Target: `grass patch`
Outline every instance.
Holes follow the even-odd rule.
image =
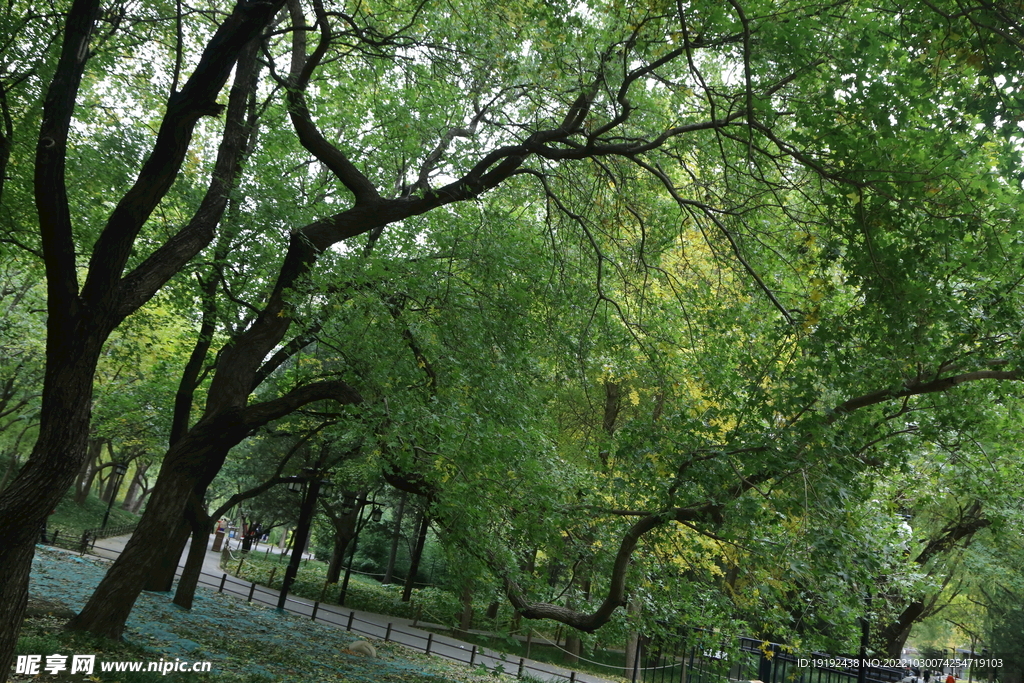
[[[421,620],[446,626],[455,626],[462,607],[457,597],[445,590],[432,587],[413,589],[410,603],[401,601],[403,586],[397,584],[383,585],[374,580],[353,574],[349,582],[344,607],[380,614]],[[281,588],[288,559],[279,555],[267,555],[256,551],[234,561],[227,562],[224,569],[241,579],[276,589]],[[325,604],[337,604],[342,583],[325,585],[327,565],[321,561],[304,561],[291,588],[291,594],[313,600],[318,600]]]
[[[47,532],[59,531],[58,544],[64,546],[72,545],[79,540],[86,529],[100,528],[107,509],[107,503],[100,501],[96,495],[90,494],[81,506],[74,504],[73,492],[69,491],[58,505],[54,513],[50,515],[47,521]],[[110,512],[107,527],[113,527],[136,523],[140,517],[119,508],[120,503],[116,502]]]

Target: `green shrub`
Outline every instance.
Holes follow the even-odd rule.
[[[415,618],[447,626],[456,626],[462,606],[457,596],[443,589],[431,587],[413,590],[410,602],[401,602],[403,587],[397,584],[383,585],[373,580],[354,574],[350,578],[344,606],[358,610],[399,617]],[[226,563],[225,570],[244,580],[279,589],[283,581],[287,560],[279,556],[265,555],[257,551],[244,556],[244,561],[238,556]],[[341,583],[325,586],[327,564],[314,561],[304,561],[291,588],[291,594],[313,600],[323,599],[324,604],[336,604],[341,590]],[[239,561],[242,568],[238,572]]]

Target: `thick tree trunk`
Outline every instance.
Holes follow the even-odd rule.
[[[339,381],[327,381],[298,388],[283,397],[248,407],[226,408],[204,418],[171,447],[164,459],[151,498],[135,532],[121,555],[110,568],[81,613],[67,624],[70,630],[86,630],[100,636],[119,638],[136,599],[143,588],[147,574],[164,553],[166,532],[182,521],[189,495],[196,495],[201,499],[206,487],[222,466],[228,452],[254,429],[313,401],[331,399],[344,403],[356,403],[362,399],[349,385]]]
[[[210,536],[213,529],[213,521],[205,512],[200,505],[195,505],[194,498],[189,505],[191,509],[189,515],[192,527],[192,541],[183,571],[179,580],[173,603],[186,609],[191,609],[195,593],[203,567]]]
[[[183,504],[193,484],[184,476],[161,476],[154,490],[152,499],[135,532],[117,561],[112,565],[81,613],[69,622],[68,628],[72,630],[87,630],[97,635],[116,639],[121,637],[125,623],[138,596],[142,591],[151,567],[161,556],[164,549],[166,529],[178,524],[182,514]]]
[[[27,603],[28,595],[29,576],[34,552],[37,530],[32,527],[27,539],[13,538],[7,534],[4,542],[0,547],[0,565],[6,568],[0,581],[0,603],[6,607],[0,613],[0,653],[6,653],[6,656],[0,656],[0,672],[12,672],[13,655],[21,623]]]
[[[386,568],[382,582],[383,585],[391,584],[401,537],[404,509],[407,493],[403,491],[400,497],[398,506],[395,517],[388,562]]]
[[[167,529],[178,527],[182,520],[186,503],[204,469],[216,461],[218,470],[229,449],[243,439],[249,430],[230,420],[208,420],[199,424],[170,450],[165,458],[150,500],[135,532],[118,559],[112,565],[81,613],[69,622],[68,629],[84,630],[110,638],[120,638],[126,621],[154,565],[165,555]]]
[[[40,527],[74,481],[86,456],[92,392],[92,379],[102,340],[93,338],[89,346],[73,345],[67,341],[48,345],[48,362],[38,438],[30,458],[8,487],[0,493],[0,569],[0,672],[9,672],[27,600],[28,578]]]
[[[7,462],[3,475],[0,479],[0,491],[3,491],[8,481],[11,477],[17,465],[17,453],[13,450],[4,452],[3,457]]]
[[[880,630],[879,637],[881,648],[886,652],[886,656],[892,658],[901,658],[903,648],[913,626],[923,615],[926,607],[923,600],[915,600],[906,607],[897,619]]]
[[[330,562],[326,575],[326,582],[333,585],[339,581],[344,563],[345,554],[352,536],[336,530],[334,536],[334,545]]]
[[[243,46],[257,36],[283,2],[240,3],[221,26],[186,83],[170,97],[154,146],[131,189],[123,196],[94,243],[85,282],[79,290],[80,261],[76,252],[65,178],[67,143],[79,87],[89,56],[89,39],[100,10],[99,0],[74,0],[65,18],[60,57],[46,93],[35,160],[34,193],[47,276],[47,332],[46,365],[38,438],[29,461],[0,498],[0,672],[9,672],[24,611],[31,560],[40,527],[73,482],[85,459],[95,372],[101,347],[116,325],[145,302],[196,253],[208,243],[220,214],[216,205],[226,203],[225,173],[215,173],[200,216],[126,277],[124,274],[138,231],[171,186],[186,156],[192,132],[199,118],[220,110],[215,102]],[[124,614],[116,628],[98,630],[119,637],[126,616],[138,592],[119,600],[120,584],[141,587],[141,580],[116,572],[98,600],[109,600],[109,608]],[[143,537],[158,544],[161,532],[175,519],[157,504],[160,515],[152,515]],[[153,494],[177,515],[181,508],[167,501],[184,500],[184,493],[171,486]],[[110,613],[85,618],[79,623],[109,622]],[[132,572],[149,567],[149,558],[136,558]],[[233,169],[235,161],[218,157],[219,170]]]
[[[127,493],[120,509],[132,512],[136,512],[137,507],[141,504],[142,487],[142,482],[150,465],[137,464],[136,469]]]
[[[90,439],[88,445],[88,453],[86,459],[83,463],[75,484],[74,501],[76,505],[83,505],[87,499],[97,472],[96,465],[104,442],[100,439]]]
[[[429,526],[429,519],[425,511],[421,513],[417,540],[412,554],[409,571],[405,584],[402,597],[402,602],[409,602],[411,598],[411,593],[414,586]]]
[[[623,676],[631,681],[639,646],[639,632],[632,631],[628,633],[625,649],[625,667],[623,671]],[[638,615],[640,611],[639,605],[632,601],[626,607],[627,616],[633,616]]]
[[[146,579],[142,590],[156,592],[168,592],[172,590],[174,578],[182,554],[192,532],[190,525],[183,518],[164,530],[160,542],[161,551],[146,574]]]
[[[578,663],[580,657],[582,646],[582,642],[579,636],[573,633],[567,633],[563,656],[563,661],[570,664]]]

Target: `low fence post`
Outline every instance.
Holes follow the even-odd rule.
[[[524,670],[524,658],[521,657],[519,663],[517,675],[518,678],[522,678]]]
[[[432,643],[433,637],[433,633],[428,633],[428,635],[426,647],[425,652],[426,654],[430,654],[430,650]]]
[[[354,611],[351,611],[348,620],[346,628],[347,631],[351,631],[352,629],[353,622],[354,618]]]
[[[255,582],[252,582],[248,595],[247,602],[251,602],[255,591],[256,586]]]
[[[387,625],[387,627],[384,639],[385,642],[389,642],[391,634],[392,628],[392,624],[390,621]]]
[[[223,593],[227,575],[225,574],[227,573],[223,573],[220,582],[218,590],[219,593]]]
[[[471,667],[475,662],[475,659],[477,651],[477,646],[473,644],[471,651],[470,659],[469,663]]]
[[[319,605],[319,601],[315,601],[314,604],[311,617],[311,620],[315,622],[316,620],[316,616],[318,609]]]
[[[570,676],[569,679],[570,683],[575,683],[576,679],[576,670],[575,672],[574,670],[570,672]]]

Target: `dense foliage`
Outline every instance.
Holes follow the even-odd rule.
[[[22,603],[34,525],[75,478],[109,458],[137,458],[134,474],[167,451],[139,532],[72,627],[117,637],[151,567],[188,535],[209,533],[202,505],[311,471],[337,484],[322,500],[340,544],[350,539],[353,521],[330,506],[389,487],[413,496],[448,550],[450,572],[465,592],[501,590],[525,618],[550,618],[589,634],[611,622],[648,633],[700,626],[849,652],[871,621],[874,651],[899,652],[913,624],[944,609],[979,556],[1021,530],[1019,432],[1024,241],[1021,234],[1022,8],[1018,0],[915,2],[556,3],[244,1],[235,5],[124,3],[102,9],[92,0],[46,9],[8,3],[0,99],[5,126],[0,148],[5,323],[0,328],[0,444],[12,472],[0,497],[0,599]],[[287,525],[287,496],[277,490],[244,509]],[[19,624],[17,610],[0,628],[1,665]],[[1016,616],[994,613],[991,639]]]

